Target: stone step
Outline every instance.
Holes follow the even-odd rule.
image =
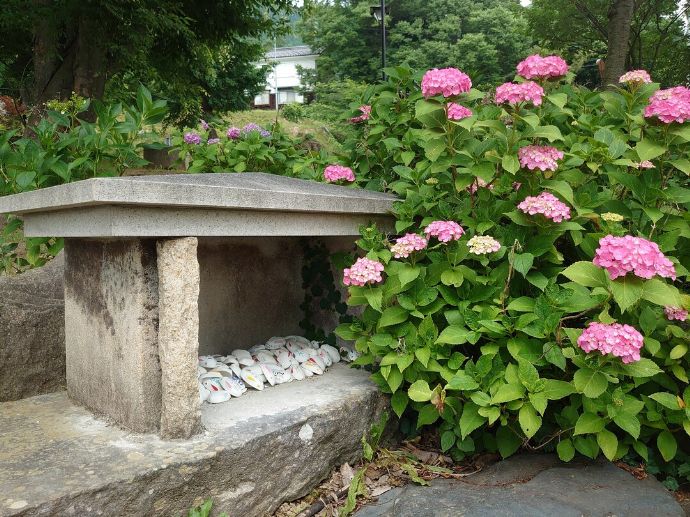
[[[189,508],[208,498],[214,498],[214,509],[233,515],[258,516],[272,512],[282,503],[305,495],[337,465],[361,456],[361,434],[368,431],[386,405],[386,399],[368,379],[367,373],[337,363],[322,376],[268,388],[262,392],[250,391],[240,398],[215,406],[203,404],[202,421],[206,431],[188,440],[162,440],[157,435],[129,433],[93,416],[89,411],[75,405],[61,392],[0,404],[0,516],[20,515],[185,515]]]

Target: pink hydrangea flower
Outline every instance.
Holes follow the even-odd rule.
[[[656,116],[662,122],[668,124],[674,122],[682,123],[690,119],[690,89],[683,86],[678,86],[671,88],[657,91],[650,97],[649,104],[645,107],[644,116],[648,118]]]
[[[185,143],[195,145],[199,145],[201,142],[201,136],[198,134],[193,132],[189,132],[185,134],[183,138]]]
[[[577,341],[578,346],[587,353],[597,350],[603,355],[610,354],[621,358],[622,362],[626,364],[640,360],[640,351],[643,345],[643,336],[633,327],[629,325],[616,323],[612,324],[605,324],[592,321],[582,333]]]
[[[384,264],[364,257],[359,259],[349,268],[344,269],[344,273],[343,282],[345,285],[362,286],[369,284],[373,284],[382,282],[382,278],[381,274],[384,270]]]
[[[563,152],[551,146],[542,146],[532,145],[520,148],[518,152],[520,165],[531,170],[538,169],[542,171],[550,170],[554,171],[558,168],[557,160],[561,159],[565,156]]]
[[[499,251],[501,247],[500,243],[497,240],[490,236],[482,235],[476,235],[469,239],[467,243],[470,253],[479,255],[483,254],[487,254]]]
[[[647,169],[654,168],[654,164],[650,161],[649,160],[645,160],[637,164],[637,168],[640,169]]]
[[[619,79],[619,83],[642,84],[649,83],[653,82],[648,72],[644,70],[634,70],[624,73]]]
[[[568,71],[568,66],[565,60],[560,57],[555,55],[543,57],[539,55],[531,55],[519,63],[516,68],[519,75],[527,79],[550,79],[564,76]]]
[[[523,102],[531,102],[536,106],[542,105],[542,98],[544,94],[543,88],[535,82],[528,81],[523,83],[505,83],[497,87],[495,99],[496,103],[499,104],[506,102],[513,105]]]
[[[421,83],[422,95],[426,98],[441,94],[445,97],[455,96],[470,91],[472,84],[471,80],[468,75],[455,68],[446,68],[442,69],[436,69],[428,70],[424,75]]]
[[[363,105],[358,108],[361,113],[361,115],[350,118],[350,122],[355,123],[363,122],[364,121],[369,120],[372,108],[370,105]]]
[[[664,308],[664,312],[668,320],[686,321],[688,315],[688,311],[682,308],[676,307],[668,306]]]
[[[218,144],[220,141],[220,139],[218,138],[210,138],[207,142],[208,145]]]
[[[240,138],[242,133],[241,134],[241,129],[237,127],[231,127],[227,129],[227,131],[226,136],[230,139],[235,140]]]
[[[541,214],[555,222],[561,222],[565,219],[570,219],[570,208],[551,193],[547,192],[543,192],[537,196],[529,196],[518,205],[518,209],[530,215]]]
[[[395,258],[406,258],[414,251],[424,250],[428,244],[428,239],[413,233],[408,233],[402,237],[398,238],[395,244],[391,246],[390,250],[393,252]]]
[[[333,164],[326,167],[324,171],[324,176],[327,182],[336,182],[340,180],[351,182],[355,181],[355,176],[353,172],[349,167],[338,165]]]
[[[453,221],[432,221],[424,230],[428,237],[432,236],[437,237],[440,242],[447,242],[460,239],[464,232],[463,228],[457,223]]]
[[[447,118],[450,120],[461,120],[465,118],[469,117],[473,114],[471,110],[463,106],[452,102],[447,105]]]
[[[494,184],[489,184],[484,180],[482,178],[476,177],[474,181],[467,187],[471,194],[475,194],[479,188],[487,188],[490,190],[494,190]]]
[[[596,250],[593,262],[596,266],[604,268],[608,271],[612,280],[632,272],[640,278],[649,279],[657,275],[675,280],[676,274],[674,265],[660,250],[657,244],[642,238],[628,235],[623,237],[616,237],[612,235],[608,235],[599,240],[599,246]]]

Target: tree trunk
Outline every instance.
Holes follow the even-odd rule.
[[[608,51],[605,65],[604,86],[609,87],[618,83],[618,79],[626,70],[626,63],[629,50],[629,42],[632,18],[634,11],[634,0],[612,0],[611,6],[608,13]]]

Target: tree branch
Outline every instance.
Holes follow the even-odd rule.
[[[582,0],[570,0],[573,5],[588,19],[593,26],[603,37],[606,41],[608,38],[608,32],[605,26],[599,20],[596,16],[588,7]]]

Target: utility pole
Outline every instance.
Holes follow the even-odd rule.
[[[386,66],[386,26],[385,21],[386,9],[385,0],[380,0],[381,8],[381,36],[382,58],[382,77],[385,82],[386,76],[385,70]]]

